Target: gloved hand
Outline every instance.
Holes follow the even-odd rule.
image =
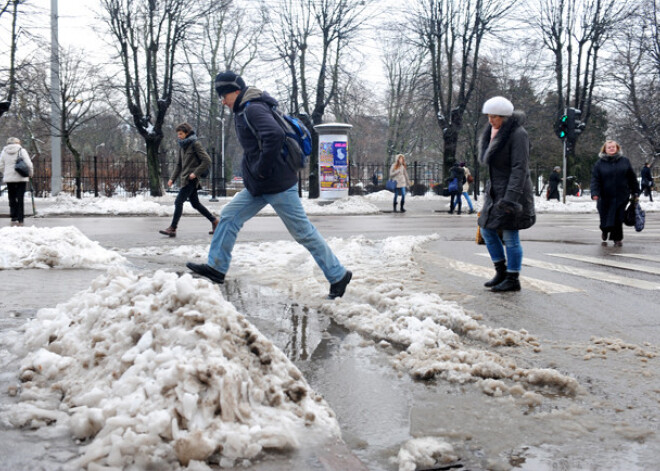
[[[639,195],[637,194],[632,194],[630,200],[630,201],[634,203],[638,203],[639,201]]]
[[[522,213],[522,206],[520,203],[516,203],[505,199],[501,199],[494,205],[495,209],[505,214],[512,215],[516,215]]]

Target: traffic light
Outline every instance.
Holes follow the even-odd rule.
[[[3,101],[1,102],[0,103],[0,116],[9,110],[11,103],[12,102],[7,101]]]
[[[557,136],[561,139],[565,139],[567,137],[568,129],[568,117],[567,113],[562,114],[564,115],[559,116],[555,123],[555,132]]]
[[[585,123],[581,121],[581,117],[582,111],[576,108],[567,108],[567,137],[572,141],[576,140],[578,135],[583,131],[586,125]]]

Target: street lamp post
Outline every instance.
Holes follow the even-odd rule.
[[[93,158],[94,170],[94,193],[95,197],[99,197],[98,189],[97,168],[97,156],[99,147],[104,147],[106,143],[101,143],[95,147],[95,150]]]

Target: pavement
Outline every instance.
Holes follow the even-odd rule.
[[[493,272],[484,248],[475,244],[476,214],[446,215],[446,202],[407,199],[405,214],[391,212],[391,202],[376,203],[384,212],[373,216],[315,216],[310,218],[325,237],[346,237],[361,234],[374,240],[396,235],[439,234],[414,257],[422,270],[423,283],[445,299],[455,301],[488,325],[532,332],[543,344],[538,353],[503,347],[518,362],[553,368],[578,378],[587,390],[579,399],[553,398],[558,407],[549,406],[533,413],[501,398],[487,396],[473,388],[441,381],[419,382],[392,370],[389,353],[363,345],[360,338],[318,313],[293,313],[273,324],[272,301],[277,294],[241,279],[226,284],[227,296],[242,312],[260,312],[252,321],[296,362],[313,388],[322,394],[337,414],[344,440],[292,455],[274,457],[250,468],[259,471],[302,470],[346,471],[359,470],[393,471],[398,468],[389,460],[410,437],[441,436],[460,443],[460,470],[515,469],[541,471],[553,469],[652,470],[660,453],[660,427],[657,420],[660,386],[658,357],[641,358],[634,350],[600,343],[598,339],[621,339],[624,345],[633,345],[657,353],[660,330],[657,314],[660,303],[660,222],[649,212],[646,230],[639,234],[626,227],[623,250],[601,247],[596,214],[545,214],[522,236],[525,255],[522,292],[494,296],[481,286]],[[169,224],[169,217],[88,217],[26,218],[26,224],[44,227],[73,225],[106,248],[128,248],[153,245],[155,240],[164,245],[184,245],[208,242],[208,222],[203,217],[185,216],[185,223],[175,239],[158,238],[157,231]],[[44,270],[0,271],[0,284],[4,291],[0,304],[0,330],[14,328],[34,316],[37,310],[69,299],[76,292],[89,286],[90,270],[45,271]],[[58,469],[58,462],[74,447],[66,436],[44,446],[35,431],[0,429],[0,455],[18,469]],[[240,243],[291,238],[277,217],[258,217],[248,222],[240,233]],[[0,374],[0,402],[12,401],[6,391],[16,365],[8,365]],[[307,338],[322,338],[319,342],[286,352],[291,343],[300,342],[300,328],[309,329]],[[26,285],[39,296],[24,296]],[[635,268],[620,268],[622,259]],[[165,263],[153,260],[151,268]]]

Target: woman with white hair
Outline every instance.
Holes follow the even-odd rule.
[[[478,224],[490,256],[495,266],[496,276],[484,285],[496,292],[517,291],[521,289],[519,278],[522,262],[523,252],[519,237],[519,230],[531,227],[535,222],[534,197],[529,167],[529,152],[530,148],[528,134],[522,125],[525,118],[524,112],[514,111],[514,105],[506,98],[500,96],[489,99],[484,103],[482,112],[488,115],[489,124],[485,129],[480,140],[480,163],[488,167],[488,179],[485,190],[485,198]],[[506,249],[497,233],[501,232]]]
[[[3,175],[3,179],[7,186],[10,210],[11,222],[11,226],[23,226],[24,222],[24,196],[29,179],[33,174],[33,165],[28,153],[21,145],[21,141],[17,138],[11,137],[7,139],[7,144],[0,154],[0,171]],[[29,169],[29,176],[23,176],[15,170],[16,161],[20,158],[23,160]]]

